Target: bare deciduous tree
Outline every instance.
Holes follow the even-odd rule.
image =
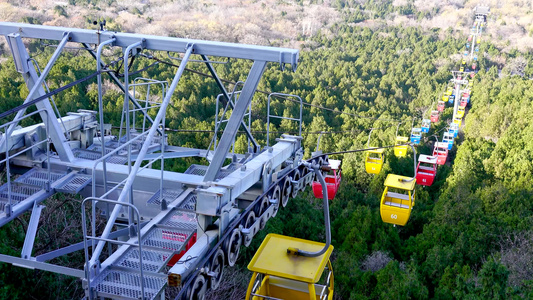
[[[509,277],[509,284],[513,286],[518,286],[523,285],[527,281],[533,280],[533,232],[524,232],[504,238],[501,244],[501,263],[506,266],[510,272]]]
[[[367,256],[361,264],[361,269],[364,271],[370,271],[375,272],[380,270],[386,266],[392,259],[386,252],[382,251],[374,251],[371,255]]]

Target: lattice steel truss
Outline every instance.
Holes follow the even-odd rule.
[[[312,174],[302,164],[301,136],[283,135],[273,147],[261,147],[252,135],[250,128],[251,100],[269,61],[297,70],[299,51],[291,49],[91,30],[0,22],[0,33],[6,37],[18,71],[24,78],[30,92],[22,105],[1,115],[5,132],[0,142],[0,152],[5,152],[8,168],[12,164],[24,169],[27,173],[0,187],[1,226],[25,212],[32,211],[21,258],[0,254],[0,261],[83,278],[87,298],[106,297],[117,299],[152,299],[159,296],[167,285],[184,287],[180,296],[190,296],[191,290],[186,288],[200,279],[221,277],[209,270],[215,252],[223,249],[231,259],[239,255],[236,246],[249,241],[279,209],[283,195],[294,195],[305,183],[310,184]],[[220,96],[212,95],[232,114],[225,120],[217,118],[215,133],[224,127],[220,139],[216,140],[212,149],[193,149],[167,145],[165,115],[172,96],[188,63],[196,55],[206,66],[220,90]],[[75,193],[88,197],[82,203],[90,205],[90,216],[82,209],[84,239],[76,244],[34,257],[32,250],[42,208],[41,202],[57,192]],[[95,58],[95,73],[55,91],[45,92],[43,83],[67,44],[76,43]],[[98,84],[98,112],[83,110],[62,117],[56,114],[51,97],[65,88],[95,76]],[[130,73],[129,57],[141,55],[146,50],[183,54],[175,76],[168,82],[136,77]],[[110,125],[105,123],[102,95],[102,76],[109,76],[125,94],[119,138],[111,135]],[[228,92],[213,67],[211,57],[245,59],[253,62],[240,91]],[[22,38],[53,40],[59,42],[47,65],[39,75],[23,43]],[[207,157],[211,163],[207,166],[191,165],[185,173],[163,171],[165,160],[192,156]],[[124,75],[123,81],[108,70],[101,59],[104,48],[122,48]],[[81,249],[85,251],[86,261],[84,271],[46,263],[53,259]],[[242,129],[248,138],[250,151],[246,155],[229,153],[238,129]],[[44,122],[27,128],[16,128],[20,120],[38,113]],[[97,213],[106,218],[106,227],[98,234],[95,228]],[[138,99],[133,89],[148,86],[146,98]],[[150,97],[150,85],[162,86],[160,97]],[[101,255],[105,245],[116,244],[106,259]],[[298,122],[301,130],[301,111],[299,116],[285,119]],[[35,106],[38,111],[26,115],[26,107]],[[135,128],[135,117],[143,119],[141,128]],[[160,162],[160,169],[150,168],[154,162]],[[154,118],[148,110],[158,111]],[[232,164],[223,166],[228,157]]]

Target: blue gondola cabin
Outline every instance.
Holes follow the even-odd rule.
[[[453,133],[455,139],[456,138],[457,138],[459,132],[459,128],[458,124],[455,123],[451,123],[450,126],[449,132]]]
[[[422,132],[421,128],[412,128],[410,140],[411,140],[411,142],[417,145],[420,143]]]
[[[430,129],[431,121],[430,119],[423,119],[422,122],[421,129],[423,133],[428,133]]]
[[[455,99],[455,95],[450,95],[448,99],[448,103],[450,104],[454,104],[453,103]]]
[[[446,132],[445,131],[442,142],[447,144],[448,146],[448,150],[452,150],[454,142],[454,136],[453,132],[448,132],[450,131]]]

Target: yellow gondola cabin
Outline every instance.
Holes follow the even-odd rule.
[[[408,145],[401,145],[403,144],[407,144],[409,140],[409,138],[408,137],[398,136],[397,138],[396,136],[396,141],[394,149],[394,155],[398,157],[405,157],[407,153]],[[397,146],[400,145],[402,146]]]
[[[333,300],[334,278],[331,263],[329,259],[334,248],[331,244],[323,254],[316,257],[306,257],[288,253],[288,247],[309,251],[318,251],[324,248],[326,244],[317,242],[274,234],[268,234],[251,261],[247,268],[254,273],[247,288],[246,300],[283,299],[300,300]],[[328,271],[328,273],[323,276],[324,271]],[[324,282],[320,283],[322,277]]]
[[[412,208],[415,203],[415,192],[414,190],[416,181],[414,178],[392,174],[388,174],[384,184],[385,188],[382,197],[380,205],[380,214],[383,222],[404,226],[409,219]]]
[[[465,107],[461,106],[460,105],[457,109],[457,114],[456,114],[458,118],[463,118],[465,113]]]
[[[366,155],[365,164],[365,168],[367,173],[372,174],[376,174],[380,173],[381,170],[384,163],[384,149],[376,149],[372,150],[368,150]]]

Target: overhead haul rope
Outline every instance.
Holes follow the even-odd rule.
[[[388,146],[372,147],[367,148],[363,149],[359,149],[342,151],[326,153],[323,153],[315,157],[326,155],[332,155],[343,154],[352,153],[363,152],[372,150],[383,149],[387,149],[400,146],[411,146],[414,144],[410,143],[403,143],[405,144],[392,145]]]
[[[4,112],[0,113],[0,119],[8,116],[19,111],[50,97],[78,84],[93,78],[102,73],[113,72],[109,70],[102,70],[94,73],[81,79],[77,80],[59,88],[49,92],[32,100],[22,104],[14,108],[8,110]]]
[[[372,119],[377,121],[394,122],[398,122],[398,120],[389,118],[380,118],[364,116],[359,115],[325,107],[302,101],[302,104],[308,106],[318,108],[323,110],[330,111],[335,113],[348,115],[354,117],[364,119]],[[177,65],[172,63],[158,58],[152,55],[140,54],[142,56],[160,63],[175,67],[180,67]],[[184,69],[195,74],[210,78],[215,78],[210,74],[209,74],[188,68]],[[296,100],[282,96],[277,97],[283,98],[289,101],[300,104],[300,102]],[[220,78],[222,82],[235,85],[236,82]],[[270,95],[269,92],[257,89],[256,91],[266,95]]]
[[[103,67],[103,69],[95,72],[83,78],[79,79],[64,86],[58,88],[54,90],[47,92],[47,93],[32,100],[22,104],[16,107],[0,113],[0,119],[4,118],[10,115],[19,111],[27,108],[41,101],[57,94],[78,84],[84,82],[93,78],[103,73],[114,72],[114,70],[109,70],[108,68],[118,63],[120,59],[111,62]]]

